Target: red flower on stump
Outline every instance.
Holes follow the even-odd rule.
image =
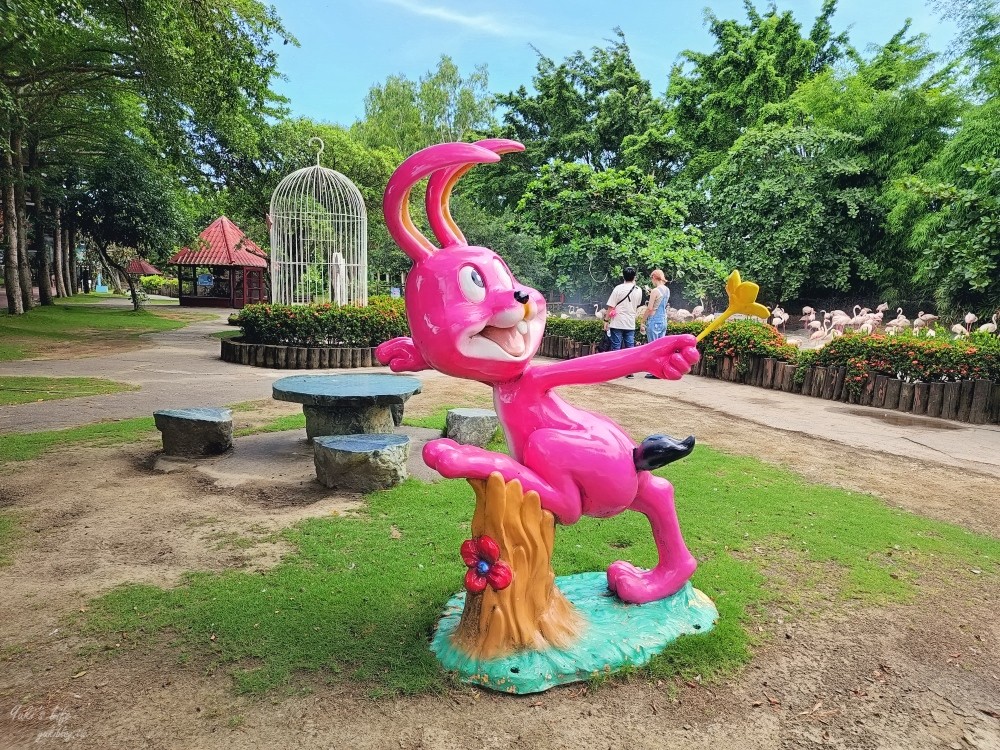
[[[510,585],[513,575],[511,568],[504,562],[500,560],[500,547],[490,536],[483,535],[466,541],[461,546],[461,557],[469,569],[466,574],[464,584],[466,589],[472,593],[481,593],[488,585],[496,591],[503,590]]]

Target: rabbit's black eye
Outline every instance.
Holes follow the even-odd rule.
[[[483,301],[486,296],[485,282],[479,270],[470,265],[461,268],[459,272],[459,285],[464,295],[469,302],[478,303]]]

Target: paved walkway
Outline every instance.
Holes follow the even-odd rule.
[[[0,407],[0,433],[59,429],[105,420],[151,415],[155,409],[194,406],[221,406],[242,401],[271,398],[271,383],[290,372],[229,364],[219,359],[219,340],[210,334],[229,329],[224,323],[231,310],[219,311],[216,320],[195,323],[179,330],[149,335],[154,347],[117,355],[67,360],[29,360],[0,363],[0,375],[81,376],[103,377],[140,385],[141,391]],[[853,450],[905,455],[913,459],[945,464],[1000,477],[1000,425],[977,426],[828,401],[691,376],[677,383],[639,378],[613,381],[620,387],[665,395],[718,412],[759,423],[763,428],[811,435],[837,442]],[[434,372],[416,374],[423,381],[447,377]],[[845,451],[845,461],[850,461],[850,451]]]

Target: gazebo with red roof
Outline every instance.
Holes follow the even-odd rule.
[[[264,271],[268,266],[265,252],[251,240],[227,217],[221,216],[200,233],[196,249],[183,248],[167,262],[178,266],[180,306],[208,306],[240,308],[247,304],[267,301],[267,292],[264,283]]]

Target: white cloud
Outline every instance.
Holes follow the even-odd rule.
[[[382,2],[398,7],[411,13],[452,23],[485,33],[502,37],[523,36],[524,30],[506,23],[500,19],[487,14],[471,15],[460,13],[444,7],[434,6],[412,0],[382,0]]]

